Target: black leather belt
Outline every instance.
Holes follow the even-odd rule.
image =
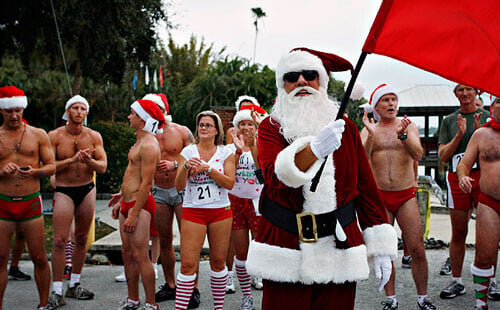
[[[356,215],[354,201],[352,200],[342,207],[328,213],[316,214],[308,212],[297,213],[273,201],[264,195],[262,206],[262,215],[270,222],[274,225],[288,232],[299,236],[299,242],[315,242],[322,237],[333,235],[338,239],[335,235],[335,229],[337,220],[343,228],[349,225],[356,219]]]

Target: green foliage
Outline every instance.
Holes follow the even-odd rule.
[[[121,186],[123,175],[128,163],[128,152],[131,146],[135,143],[136,139],[133,130],[125,123],[117,123],[100,121],[93,124],[89,127],[99,132],[103,138],[103,142],[107,157],[107,171],[102,175],[97,175],[97,188],[99,192],[111,193],[118,192]]]
[[[360,131],[364,126],[362,122],[363,111],[359,106],[367,102],[365,98],[361,98],[360,100],[355,100],[349,99],[349,102],[346,108],[346,111],[348,114],[349,119],[353,121],[357,126]],[[338,101],[339,105],[344,96],[345,92],[345,82],[338,80],[333,79],[335,78],[330,77],[328,88],[328,94]]]

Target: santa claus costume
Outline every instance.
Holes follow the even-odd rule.
[[[342,67],[346,68],[346,61],[339,57],[305,49],[292,51],[281,58],[276,71],[278,96],[271,115],[262,121],[259,127],[258,140],[259,160],[265,181],[259,210],[263,215],[256,239],[250,245],[246,267],[250,274],[264,278],[263,309],[354,309],[356,281],[366,279],[369,275],[368,257],[381,257],[394,259],[397,255],[397,238],[393,227],[387,223],[387,216],[382,202],[356,126],[353,122],[346,118],[340,147],[326,158],[318,159],[307,171],[301,171],[296,165],[295,158],[298,153],[308,146],[322,127],[334,120],[338,109],[337,104],[327,98],[326,92],[329,76],[327,72]],[[305,70],[316,70],[319,74],[319,90],[309,106],[293,103],[293,98],[284,89],[284,75],[289,72],[301,72],[305,75]],[[325,160],[325,166],[315,193],[310,190],[312,180]]]

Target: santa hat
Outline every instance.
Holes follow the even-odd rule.
[[[241,121],[246,120],[254,121],[251,114],[252,110],[263,116],[267,115],[267,113],[262,107],[255,105],[246,105],[241,108],[241,110],[236,113],[233,119],[233,125],[234,127],[238,127],[238,125]]]
[[[151,93],[150,94],[146,94],[143,98],[144,100],[148,100],[152,101],[158,105],[159,107],[165,111],[164,115],[165,119],[167,122],[171,122],[172,118],[169,111],[169,104],[166,96],[162,93],[157,94]]]
[[[0,109],[26,108],[28,103],[24,91],[14,86],[5,86],[0,88]]]
[[[284,88],[284,82],[283,78],[286,73],[291,72],[296,72],[304,70],[316,70],[319,74],[319,83],[321,88],[328,89],[329,73],[333,71],[336,72],[349,70],[353,71],[353,67],[351,63],[345,59],[334,54],[321,52],[302,47],[293,49],[290,53],[283,55],[280,60],[276,69],[276,83],[278,88]]]
[[[89,112],[89,104],[87,100],[83,97],[79,95],[75,95],[66,102],[65,108],[65,112],[62,117],[63,120],[68,121],[69,117],[67,112],[66,112],[73,104],[77,103],[81,103],[85,105],[87,113]]]
[[[161,129],[165,122],[165,118],[162,112],[155,102],[148,100],[140,99],[131,104],[131,109],[135,111],[139,117],[145,121],[145,125],[143,130],[149,132],[153,134],[161,133],[164,131]]]
[[[380,116],[376,110],[375,112],[375,108],[382,96],[389,94],[394,94],[397,98],[397,94],[393,87],[387,84],[380,84],[372,93],[370,99],[368,103],[363,105],[362,106],[366,112],[371,113],[373,113],[374,118],[378,121],[380,120]]]
[[[251,96],[243,95],[244,96],[239,96],[237,100],[235,102],[236,110],[239,111],[240,109],[241,102],[246,101],[248,101],[252,103],[253,105],[261,107],[260,106],[260,105],[257,100],[257,99]]]

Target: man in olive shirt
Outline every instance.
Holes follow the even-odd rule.
[[[460,108],[456,111],[445,118],[441,125],[439,140],[439,156],[443,162],[448,163],[448,205],[452,227],[452,237],[450,243],[450,257],[451,269],[453,280],[446,288],[441,291],[440,298],[452,298],[466,293],[461,277],[462,268],[465,251],[465,242],[467,231],[468,223],[472,209],[477,206],[480,191],[479,186],[480,172],[477,163],[472,168],[470,177],[476,180],[472,185],[472,189],[469,193],[465,193],[460,189],[456,172],[456,168],[464,154],[468,143],[475,130],[485,123],[490,114],[487,111],[476,107],[475,102],[475,98],[477,94],[477,90],[469,86],[458,84],[454,89],[454,93],[460,103]]]

